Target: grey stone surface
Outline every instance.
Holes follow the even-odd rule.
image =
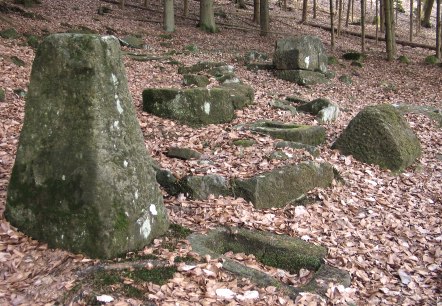
[[[300,70],[319,71],[323,73],[327,72],[327,66],[328,58],[325,52],[325,50],[321,41],[318,37],[307,35],[287,38],[277,40],[273,60],[277,70]]]
[[[218,196],[222,195],[223,196],[233,195],[232,194],[231,188],[228,180],[224,176],[209,174],[211,175],[197,176],[187,176],[180,180],[181,193],[182,192],[186,194],[193,199],[201,199],[199,200],[207,199],[211,195]]]
[[[326,83],[330,80],[322,73],[314,71],[300,70],[276,70],[275,73],[278,78],[295,83],[299,85],[312,85]]]
[[[166,156],[174,158],[177,158],[185,160],[195,159],[199,159],[201,157],[201,153],[195,150],[187,148],[174,147],[170,147],[166,153]]]
[[[166,231],[168,226],[167,216],[152,166],[152,160],[147,154],[143,138],[129,92],[118,40],[112,36],[69,34],[55,34],[47,37],[39,46],[33,65],[25,110],[25,117],[8,191],[5,216],[12,225],[33,238],[47,243],[51,249],[57,247],[77,253],[84,253],[91,257],[111,258],[132,250],[141,248]]]
[[[327,187],[331,185],[333,178],[333,169],[331,165],[327,163],[304,162],[299,164],[280,167],[268,172],[260,174],[248,179],[233,179],[231,183],[233,187],[235,197],[241,197],[253,203],[256,208],[261,208],[282,207],[297,200],[310,190],[316,187]]]
[[[383,168],[387,168],[396,172],[400,172],[413,163],[421,155],[421,148],[419,140],[399,111],[394,106],[387,104],[382,104],[366,107],[354,117],[346,128],[333,145],[333,148],[339,149],[343,154],[352,155],[361,162],[376,164]]]

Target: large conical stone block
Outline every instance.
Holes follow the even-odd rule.
[[[25,119],[9,187],[5,215],[12,225],[32,237],[47,243],[51,247],[57,247],[86,254],[91,257],[110,258],[144,246],[157,236],[165,232],[168,226],[168,222],[160,191],[145,146],[128,89],[124,67],[121,60],[118,40],[111,36],[102,37],[94,35],[56,34],[47,37],[38,49],[33,66],[25,111]]]
[[[343,154],[352,155],[361,162],[376,164],[383,168],[387,168],[398,173],[412,164],[421,154],[421,149],[419,140],[401,114],[394,106],[386,104],[370,106],[365,108],[354,117],[346,128],[333,145],[333,148],[339,149]]]

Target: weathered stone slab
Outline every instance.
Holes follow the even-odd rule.
[[[232,195],[231,188],[229,182],[225,177],[219,175],[209,174],[211,175],[197,176],[187,176],[179,181],[181,192],[187,194],[190,198],[203,200],[209,198],[210,195],[213,195],[217,197],[221,195],[224,196]]]
[[[147,154],[143,138],[129,92],[118,40],[112,36],[69,34],[55,34],[47,37],[39,47],[33,65],[25,110],[25,118],[14,167],[9,185],[5,215],[12,225],[33,238],[46,242],[52,248],[58,247],[77,253],[84,253],[91,257],[110,258],[144,246],[167,230],[168,222],[160,191],[156,183],[151,160]]]
[[[326,83],[328,82],[328,78],[322,73],[314,71],[302,70],[276,70],[275,73],[278,78],[295,83],[299,85],[312,85]]]
[[[198,152],[198,151],[187,148],[174,147],[170,147],[166,153],[166,156],[174,158],[177,158],[185,160],[195,159],[199,159],[201,157],[201,153]]]
[[[362,162],[375,164],[393,171],[401,171],[412,164],[421,154],[421,149],[419,140],[403,117],[394,106],[386,104],[370,106],[365,108],[354,117],[346,128],[333,145],[333,147],[339,150],[344,154],[350,154]]]
[[[192,126],[199,126],[204,125],[230,122],[234,117],[234,107],[230,97],[230,91],[222,88],[216,88],[208,89],[204,88],[176,89],[162,89],[151,88],[143,90],[143,110],[147,112],[164,118],[175,119],[182,123]]]
[[[318,116],[318,121],[321,123],[326,123],[336,121],[340,113],[340,110],[338,106],[327,99],[323,98],[316,99],[301,105],[297,107],[297,110],[307,112]]]
[[[183,84],[187,86],[194,85],[198,87],[204,87],[211,83],[210,82],[209,78],[203,75],[190,74],[187,74],[183,75]]]
[[[300,239],[266,232],[249,230],[242,228],[228,227],[230,228],[219,228],[209,231],[206,235],[197,233],[191,234],[188,238],[193,250],[202,256],[209,255],[213,258],[223,258],[223,268],[241,278],[247,278],[259,286],[264,287],[273,286],[294,300],[300,292],[310,292],[325,296],[330,282],[348,287],[351,281],[349,273],[323,263],[323,259],[327,254],[326,248],[308,243]],[[266,265],[289,271],[297,274],[301,268],[315,271],[311,280],[305,285],[301,287],[295,287],[287,285],[263,272],[246,266],[223,255],[230,250],[236,253],[254,254],[257,260]]]
[[[249,105],[253,104],[254,100],[254,92],[253,88],[249,85],[244,84],[240,83],[226,83],[228,84],[223,84],[221,88],[223,88],[229,91],[230,96],[234,109],[241,109]]]
[[[244,126],[254,132],[268,135],[273,138],[296,142],[311,145],[318,145],[324,142],[326,138],[326,131],[324,127],[318,126],[314,126],[291,124],[285,124],[281,122],[271,121],[260,121]]]
[[[319,71],[323,73],[327,72],[327,66],[328,58],[325,52],[325,50],[321,41],[318,37],[307,35],[287,38],[277,40],[273,60],[277,70],[300,70]]]
[[[316,187],[327,187],[331,185],[333,178],[333,167],[327,163],[303,162],[303,163],[276,168],[270,172],[266,172],[248,179],[233,179],[231,183],[233,187],[235,197],[242,197],[248,201],[252,202],[256,208],[261,208],[282,207],[295,201],[305,195],[306,192]]]

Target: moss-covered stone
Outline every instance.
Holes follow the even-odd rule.
[[[223,66],[227,66],[227,64],[222,62],[200,62],[191,66],[187,66],[179,67],[178,72],[180,74],[189,74],[196,73]]]
[[[184,124],[192,126],[199,126],[203,125],[230,122],[234,117],[234,107],[228,90],[221,88],[214,88],[210,89],[202,88],[194,88],[181,90],[177,89],[159,89],[151,88],[143,91],[143,110],[149,113],[165,118],[174,119]]]
[[[302,98],[298,96],[292,95],[293,96],[288,96],[284,99],[290,102],[292,102],[298,104],[304,104],[309,102],[309,101]]]
[[[351,85],[353,81],[352,82],[352,77],[348,75],[343,75],[339,77],[339,81],[340,81],[345,84],[350,85]]]
[[[0,102],[4,102],[5,100],[5,95],[6,97],[5,93],[5,90],[2,88],[0,88]]]
[[[329,56],[328,59],[328,65],[335,65],[339,63],[338,59],[337,58],[333,56]]]
[[[25,66],[25,62],[18,57],[16,56],[12,56],[11,59],[12,63],[13,63],[17,66],[21,67]]]
[[[401,114],[396,110],[394,106],[386,104],[370,106],[365,108],[354,117],[332,147],[338,149],[344,154],[351,154],[357,159],[363,162],[377,164],[383,168],[387,168],[393,171],[401,171],[412,164],[421,154],[420,144],[419,140]]]
[[[292,115],[296,115],[298,112],[296,107],[290,102],[285,100],[281,100],[277,99],[270,102],[269,105],[273,108],[289,111]]]
[[[353,61],[362,62],[364,59],[365,61],[366,56],[365,54],[358,52],[347,52],[342,55],[342,58],[346,60]]]
[[[145,45],[144,41],[142,37],[137,35],[128,35],[120,39],[120,43],[131,48],[139,49],[143,49]]]
[[[276,70],[275,73],[278,78],[301,85],[305,86],[306,85],[312,85],[326,83],[329,81],[324,74],[319,72],[314,71],[302,70]]]
[[[249,129],[254,132],[270,135],[273,138],[297,142],[310,145],[318,145],[324,142],[326,138],[326,132],[324,127],[318,126],[313,126],[293,124],[285,124],[280,122],[268,121],[259,121],[246,126]]]
[[[67,34],[55,34],[47,37],[38,48],[33,65],[25,110],[25,117],[8,191],[5,215],[12,225],[33,238],[48,243],[49,247],[66,249],[75,253],[84,253],[91,257],[109,258],[144,246],[167,229],[168,222],[160,191],[156,184],[151,160],[146,152],[143,138],[129,92],[124,67],[121,60],[120,47],[117,40],[110,36]]]
[[[170,147],[166,153],[166,156],[173,158],[177,158],[185,160],[195,159],[199,159],[201,157],[201,153],[195,150],[187,148],[174,147]]]
[[[243,147],[250,147],[256,144],[256,141],[253,139],[246,138],[244,139],[237,139],[231,142],[236,146]]]
[[[325,98],[318,98],[306,103],[298,106],[296,110],[306,112],[316,115],[320,112],[319,111],[331,105],[331,101]]]
[[[231,103],[236,111],[236,109],[241,109],[254,103],[254,89],[249,85],[244,84],[240,83],[224,83],[220,88],[227,90],[229,94]]]
[[[194,85],[198,87],[204,87],[211,83],[210,82],[209,78],[203,75],[190,74],[187,74],[183,75],[183,84],[187,86]]]
[[[401,63],[406,64],[410,64],[411,62],[407,56],[403,55],[402,55],[398,57],[398,61]]]
[[[431,65],[436,65],[441,63],[441,61],[434,55],[429,55],[431,56],[427,56],[424,60],[425,63]]]
[[[7,28],[7,29],[0,31],[0,37],[7,39],[15,39],[19,37],[20,36],[18,32],[13,28]]]
[[[26,39],[28,46],[29,46],[35,49],[37,48],[40,42],[39,38],[37,36],[30,34],[32,35],[27,35],[27,41]]]
[[[233,179],[231,183],[232,184],[235,197],[241,197],[253,203],[256,208],[262,208],[281,207],[294,202],[299,198],[305,195],[306,192],[316,187],[328,187],[331,183],[333,179],[333,169],[331,165],[327,163],[303,162],[303,163],[276,168],[272,171],[260,174],[248,179]]]
[[[179,194],[181,189],[180,188],[178,180],[173,174],[170,170],[164,169],[160,169],[156,170],[156,179],[159,185],[164,188],[169,195],[175,195]]]
[[[187,194],[190,198],[199,200],[208,199],[211,194],[217,197],[221,195],[224,196],[228,196],[232,195],[231,186],[230,188],[229,181],[224,177],[219,175],[209,174],[211,175],[197,176],[187,176],[180,180],[179,183],[182,193]]]

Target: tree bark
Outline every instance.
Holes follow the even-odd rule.
[[[419,33],[421,28],[422,8],[422,2],[423,1],[419,0],[417,2],[417,18],[416,33]]]
[[[148,7],[148,0],[144,0],[144,7]]]
[[[431,23],[430,21],[434,0],[426,0],[424,3],[424,16],[421,24],[422,24],[423,27],[429,28],[431,27]]]
[[[351,6],[351,0],[348,0],[347,5],[347,9],[346,20],[345,27],[348,27],[349,25],[350,14]]]
[[[375,6],[375,12],[376,20],[375,18],[376,24],[376,33],[375,35],[376,39],[375,41],[377,46],[378,43],[379,23],[379,13],[378,0],[374,0],[376,1]]]
[[[409,28],[409,41],[412,42],[413,38],[413,0],[409,0],[410,2],[410,14],[409,18],[410,17],[409,26],[410,30]]]
[[[394,19],[393,0],[384,0],[385,20],[385,35],[387,55],[387,60],[390,61],[394,60],[396,53],[395,39],[394,32]]]
[[[317,17],[317,0],[313,0],[313,19],[316,19]]]
[[[188,16],[188,0],[184,0],[183,3],[183,16],[186,17]]]
[[[307,16],[308,4],[308,0],[303,0],[303,7],[302,14],[302,18],[301,22],[303,23],[307,22]]]
[[[441,22],[440,17],[441,19],[440,12],[440,0],[435,0],[437,1],[436,4],[436,57],[439,59],[441,59]]]
[[[338,23],[337,36],[340,37],[341,33],[341,29],[342,13],[342,3],[343,5],[342,1],[344,0],[339,0],[338,3]]]
[[[203,30],[207,32],[212,33],[218,32],[215,22],[213,4],[213,0],[200,0],[200,20],[199,27]]]
[[[267,36],[269,31],[269,5],[268,1],[270,0],[260,0],[260,31],[261,29],[260,35],[263,36]]]
[[[331,33],[331,48],[333,51],[335,43],[334,42],[334,19],[333,4],[333,0],[329,0],[330,11],[330,15]]]
[[[361,52],[364,53],[365,51],[365,0],[361,0]]]
[[[387,0],[379,0],[380,2],[380,31],[381,33],[385,33],[385,1]]]
[[[125,5],[125,0],[120,0],[120,4],[119,5],[121,9],[124,9]]]
[[[166,32],[174,32],[175,30],[174,8],[174,0],[163,0],[164,9],[163,20],[163,27]]]
[[[254,0],[254,9],[253,22],[260,24],[260,0]]]

